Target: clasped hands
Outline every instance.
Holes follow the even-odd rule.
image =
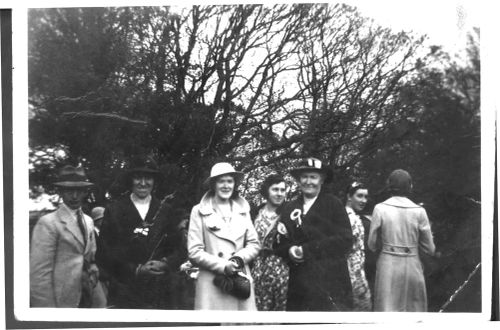
[[[168,264],[165,258],[161,260],[150,260],[143,264],[138,266],[136,270],[136,275],[139,276],[155,276],[162,275],[166,272],[168,268]]]
[[[244,267],[244,263],[242,259],[239,257],[233,257],[229,259],[227,264],[225,265],[224,272],[227,275],[233,275],[239,271]]]

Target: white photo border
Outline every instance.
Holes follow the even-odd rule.
[[[495,163],[494,154],[496,113],[498,99],[495,81],[500,75],[486,71],[485,67],[498,60],[498,46],[494,45],[489,24],[494,24],[493,13],[497,11],[485,8],[485,16],[490,15],[481,27],[481,59],[482,63],[481,80],[481,124],[482,136],[481,143],[482,241],[482,287],[482,313],[409,313],[295,312],[254,312],[153,310],[73,309],[29,308],[29,233],[27,229],[28,173],[28,96],[27,83],[28,79],[27,56],[28,52],[27,31],[27,12],[29,8],[53,7],[77,7],[74,2],[69,6],[67,1],[53,1],[32,2],[30,7],[13,4],[12,18],[13,24],[13,141],[14,186],[13,190],[14,206],[13,210],[14,254],[14,313],[17,320],[28,321],[109,322],[194,322],[267,323],[382,323],[386,324],[432,322],[447,324],[454,323],[488,321],[491,314],[492,269],[494,188],[493,176]],[[146,1],[139,3],[135,1],[81,1],[78,7],[167,5],[181,4],[181,1]],[[255,1],[209,1],[214,4],[259,3]],[[182,1],[182,5],[193,5],[201,2]]]

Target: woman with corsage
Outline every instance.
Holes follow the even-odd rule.
[[[353,311],[372,311],[371,293],[365,273],[365,231],[362,220],[359,214],[366,206],[368,195],[368,190],[362,183],[354,182],[347,189],[346,209],[351,225],[353,236],[353,243],[352,248],[348,254],[347,259],[350,278],[353,291]]]
[[[189,306],[189,300],[181,296],[185,288],[180,284],[181,278],[177,270],[187,254],[185,246],[182,242],[182,232],[177,228],[182,218],[181,212],[166,200],[161,201],[154,196],[154,191],[163,177],[157,164],[151,157],[140,155],[132,158],[129,167],[123,174],[122,179],[130,191],[106,207],[100,233],[98,237],[98,248],[96,254],[96,260],[109,282],[109,301],[110,307],[121,309],[183,309]]]
[[[323,185],[329,178],[329,170],[323,164],[321,160],[314,158],[307,158],[296,168],[292,170],[291,174],[297,181],[301,194],[298,198],[284,206],[281,221],[285,227],[286,231],[278,236],[280,240],[276,249],[277,254],[287,261],[290,268],[290,272],[287,301],[287,311],[347,311],[352,309],[352,292],[348,270],[346,256],[352,245],[352,235],[350,223],[344,206],[340,200],[324,191]]]
[[[257,234],[250,218],[250,208],[248,202],[238,195],[237,187],[244,173],[235,170],[230,163],[217,163],[212,167],[210,175],[205,182],[210,187],[199,203],[193,207],[190,218],[188,237],[188,253],[191,263],[200,269],[195,288],[195,310],[242,310],[247,311],[256,310],[253,282],[248,265],[257,255],[260,249],[260,245]]]
[[[286,310],[286,300],[288,287],[289,269],[285,261],[274,253],[273,248],[278,236],[278,230],[284,231],[284,225],[279,222],[281,208],[285,200],[286,186],[285,180],[281,175],[274,174],[267,177],[262,184],[260,188],[260,193],[267,201],[258,210],[257,214],[254,218],[254,223],[262,248],[254,262],[251,273],[255,283],[255,290],[257,309],[260,311],[282,311]]]

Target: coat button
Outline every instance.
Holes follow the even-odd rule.
[[[390,248],[391,252],[394,252],[395,251],[394,247],[392,247]]]
[[[223,253],[221,252],[219,252],[218,255],[219,257],[223,257]]]
[[[405,252],[409,254],[411,252],[409,248],[407,246],[405,249]]]

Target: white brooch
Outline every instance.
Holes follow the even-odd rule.
[[[294,209],[290,215],[290,219],[295,222],[297,227],[302,225],[302,218],[301,220],[302,211],[299,209]]]
[[[142,227],[138,227],[134,229],[133,233],[135,234],[139,234],[143,236],[148,236],[149,231],[149,227],[144,228]]]
[[[278,222],[277,229],[278,233],[285,236],[288,236],[288,232],[285,225],[281,222]]]

